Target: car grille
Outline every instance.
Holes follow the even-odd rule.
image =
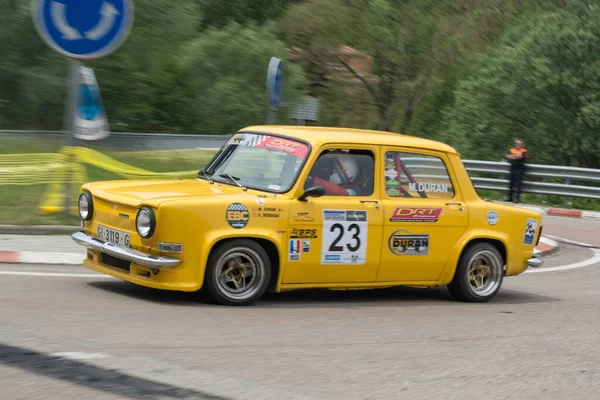
[[[104,264],[129,272],[130,270],[131,263],[128,261],[117,258],[104,253],[101,253],[102,261]]]

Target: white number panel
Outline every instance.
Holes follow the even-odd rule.
[[[323,210],[323,225],[321,259],[321,264],[365,264],[366,259],[367,241],[367,230],[368,226],[367,217],[367,211],[363,210]]]

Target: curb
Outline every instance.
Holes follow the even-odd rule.
[[[552,254],[558,251],[559,245],[556,241],[550,239],[544,236],[542,236],[539,241],[538,246],[535,247],[534,252],[534,256],[540,257],[544,257],[548,255]]]
[[[565,217],[572,218],[580,219],[593,220],[600,221],[600,212],[594,211],[587,211],[571,209],[565,209],[549,207],[542,207],[529,205],[506,203],[512,205],[516,207],[527,209],[532,211],[537,212],[542,215]]]
[[[25,251],[0,251],[0,264],[4,263],[19,264],[36,264],[59,265],[81,265],[86,256],[86,252],[80,253],[57,253],[47,252]]]
[[[71,234],[76,232],[80,230],[82,226],[45,225],[0,225],[0,234],[27,235],[43,235],[66,234]]]

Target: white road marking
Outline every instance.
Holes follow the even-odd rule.
[[[600,263],[600,250],[594,249],[594,255],[589,259],[571,264],[568,264],[560,266],[551,267],[534,269],[530,268],[523,273],[539,273],[561,271],[575,269],[585,267],[596,263]],[[544,235],[561,241],[562,241],[585,246],[592,246],[589,244],[575,241],[551,235]]]
[[[61,277],[84,278],[105,278],[116,279],[110,275],[94,274],[87,274],[65,273],[57,273],[35,272],[9,271],[0,271],[0,275],[25,276],[51,277]]]
[[[52,353],[49,355],[53,356],[73,360],[85,360],[103,358],[108,358],[109,356],[103,353],[96,353],[76,352],[60,352],[56,353]]]

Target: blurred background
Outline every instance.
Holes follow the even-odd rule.
[[[93,180],[195,176],[228,135],[245,126],[265,123],[268,111],[265,79],[271,56],[280,58],[284,66],[282,101],[275,123],[335,126],[384,130],[440,140],[455,147],[464,159],[501,161],[517,137],[525,141],[530,163],[599,169],[600,161],[600,3],[589,0],[230,0],[135,0],[135,18],[131,32],[122,46],[106,57],[84,62],[95,72],[112,134],[100,141],[77,141],[75,148],[66,146],[64,134],[68,68],[67,58],[54,51],[38,36],[32,18],[30,0],[0,0],[0,224],[76,224],[76,213],[65,213],[63,196],[67,190],[75,200],[81,183]],[[581,196],[565,200],[565,196],[526,193],[522,201],[537,204],[553,204],[588,209],[600,209],[598,201]],[[481,196],[499,199],[506,197],[503,192],[481,189]],[[598,181],[569,181],[565,183],[598,187]],[[566,182],[553,176],[539,179],[546,182]]]

